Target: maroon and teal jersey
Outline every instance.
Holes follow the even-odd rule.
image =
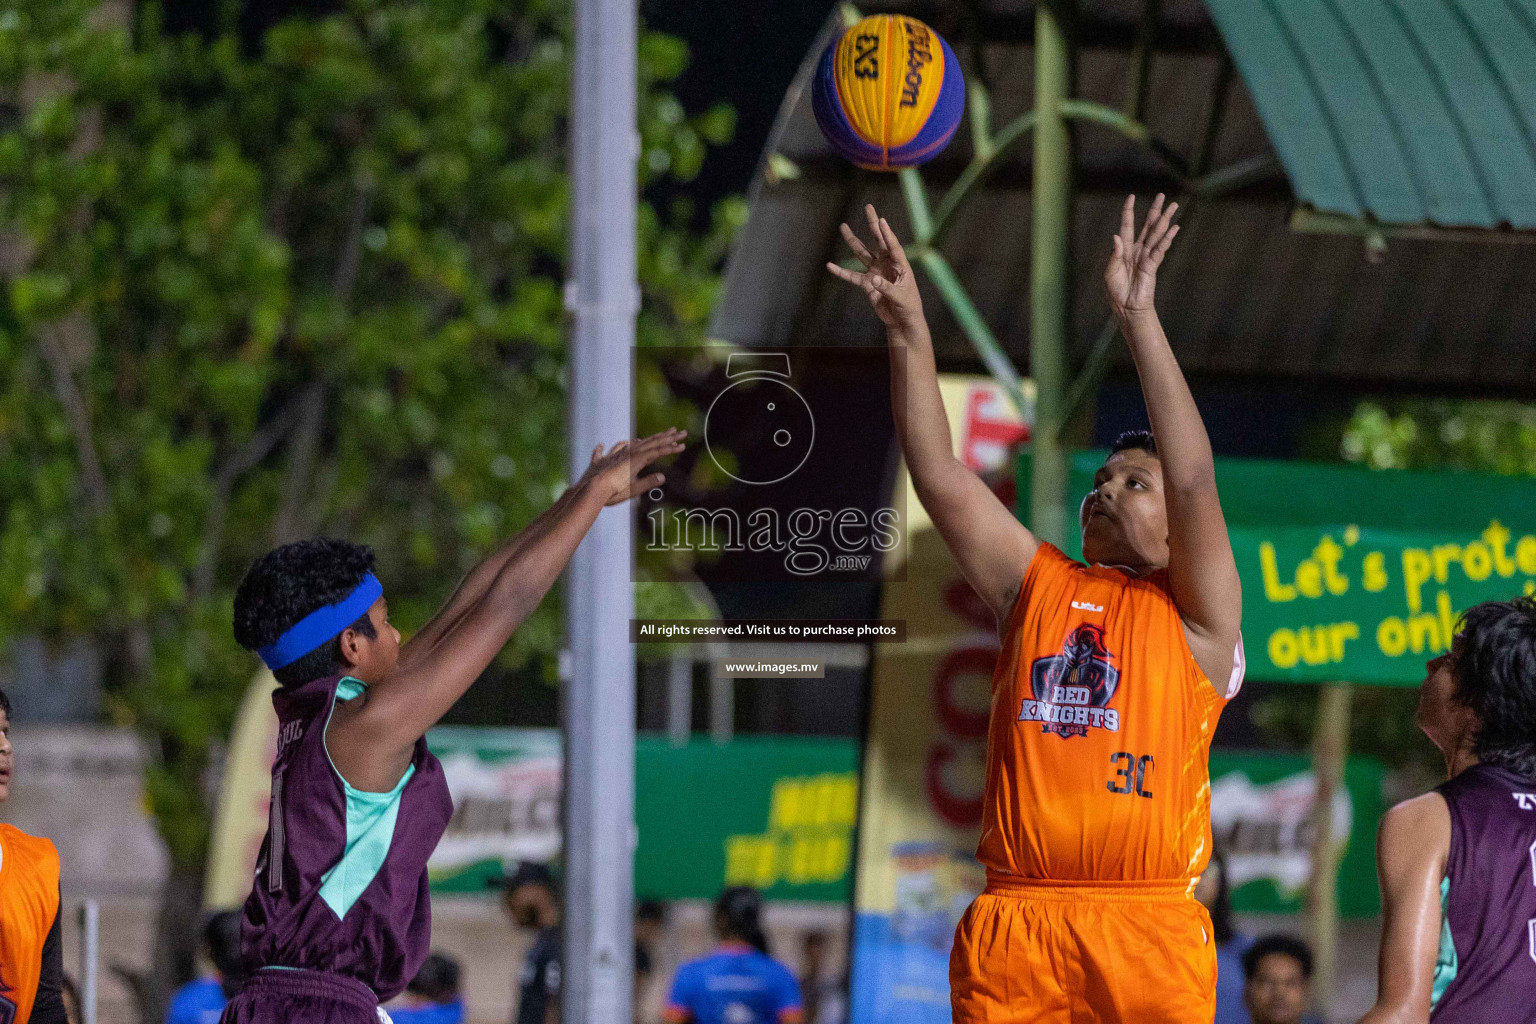
[[[1450,808],[1451,840],[1442,892],[1443,926],[1431,1018],[1437,1024],[1536,1024],[1536,783],[1499,767],[1481,764],[1467,769],[1437,788]]]
[[[349,677],[330,677],[273,693],[279,724],[278,754],[274,762],[269,828],[260,853],[253,890],[245,906],[241,945],[249,968],[292,968],[326,972],[359,981],[384,1001],[402,992],[429,953],[430,921],[427,862],[447,826],[453,807],[442,769],[423,739],[418,739],[411,764],[393,791],[376,793],[353,789],[334,769],[323,739],[334,704],[362,694],[365,685]]]

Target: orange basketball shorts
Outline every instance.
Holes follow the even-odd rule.
[[[949,966],[953,1024],[1211,1024],[1214,1017],[1217,964],[1212,925],[1206,909],[1189,895],[1187,885],[1126,886],[1019,883],[990,879],[986,890],[970,905],[958,925]]]

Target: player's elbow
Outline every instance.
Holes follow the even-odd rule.
[[[906,453],[907,468],[915,491],[926,507],[929,499],[955,493],[959,488],[961,474],[970,473],[950,452],[942,451]]]

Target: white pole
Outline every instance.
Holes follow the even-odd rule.
[[[566,608],[570,675],[563,689],[566,732],[563,1019],[567,1024],[621,1024],[632,1020],[635,679],[629,620],[633,615],[631,507],[607,508],[577,552],[569,569]],[[636,123],[636,0],[576,0],[572,122],[572,196],[569,244],[571,274],[565,300],[573,322],[570,368],[570,470],[573,481],[586,469],[593,447],[632,437],[631,358],[638,301],[635,256],[638,138]]]
[[[98,1014],[99,914],[99,902],[90,898],[80,906],[79,919],[81,934],[81,1000],[82,1024],[97,1024]]]
[[[668,675],[667,715],[669,744],[674,747],[684,747],[690,742],[692,727],[692,656],[687,650],[672,653],[669,662]]]

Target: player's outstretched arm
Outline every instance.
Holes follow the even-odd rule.
[[[476,680],[507,643],[516,627],[537,607],[605,506],[622,503],[665,480],[661,473],[639,476],[654,461],[681,451],[684,432],[675,428],[640,440],[619,442],[608,452],[599,444],[584,475],[533,526],[487,561],[495,573],[475,571],[433,621],[430,642],[416,640],[391,673],[337,711],[327,732],[326,745],[339,772],[353,786],[366,790],[390,790],[410,763],[414,742],[433,726]]]
[[[570,515],[570,505],[585,493],[582,488],[573,486],[566,489],[556,501],[538,515],[521,531],[506,541],[495,551],[480,562],[463,577],[450,597],[426,624],[401,646],[397,670],[409,669],[422,657],[431,653],[446,636],[450,635],[467,612],[478,604],[507,565],[525,553]]]
[[[1216,488],[1212,448],[1197,407],[1158,318],[1154,305],[1155,275],[1179,228],[1171,223],[1178,204],[1165,205],[1159,193],[1139,233],[1135,229],[1134,196],[1127,197],[1105,277],[1110,301],[1136,364],[1162,469],[1169,534],[1169,578],[1194,656],[1207,677],[1223,687],[1233,670],[1241,622],[1241,586]]]
[[[841,227],[843,237],[866,269],[859,273],[828,262],[830,272],[864,291],[887,331],[892,353],[892,403],[896,429],[914,488],[969,583],[1002,620],[1006,620],[1039,541],[1001,502],[980,478],[954,457],[951,435],[940,392],[932,344],[914,274],[901,244],[888,224],[870,204],[865,207],[875,250],[871,251],[845,223]]]
[[[1383,926],[1378,968],[1378,1000],[1359,1024],[1427,1024],[1430,1018],[1433,978],[1441,927],[1440,891],[1450,840],[1450,817],[1444,797],[1432,792],[1394,806],[1383,816],[1378,835],[1378,869],[1383,903]]]

